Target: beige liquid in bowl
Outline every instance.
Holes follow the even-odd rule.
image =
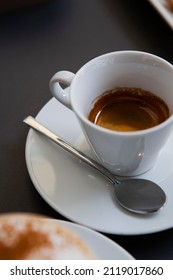
[[[10,215],[2,215],[0,218],[0,260],[32,260],[59,259],[63,260],[67,259],[71,260],[74,259],[78,260],[83,259],[95,259],[94,255],[92,251],[84,241],[78,236],[55,221],[51,219],[47,219],[39,216],[31,215],[25,215],[14,214]]]

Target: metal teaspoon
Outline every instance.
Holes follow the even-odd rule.
[[[121,181],[119,180],[103,166],[77,149],[69,143],[55,134],[35,120],[33,117],[29,116],[24,119],[24,124],[25,123],[48,138],[86,163],[95,169],[111,181],[111,182],[115,187],[115,195],[117,200],[122,207],[129,211],[140,214],[147,214],[155,212],[162,208],[166,202],[166,197],[165,193],[158,185],[151,181],[144,179],[136,178],[138,179],[125,179]]]

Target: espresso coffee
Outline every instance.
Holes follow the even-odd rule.
[[[119,87],[105,92],[93,103],[88,116],[88,119],[92,122],[97,125],[111,130],[127,132],[142,130],[150,128],[155,126],[165,121],[169,116],[169,109],[166,103],[160,98],[154,94],[150,92],[144,90],[140,88],[135,88]]]

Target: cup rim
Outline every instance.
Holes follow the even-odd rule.
[[[111,130],[97,125],[88,120],[87,117],[82,114],[75,105],[72,98],[72,97],[71,93],[70,96],[72,107],[74,112],[78,117],[80,119],[89,126],[100,132],[103,132],[110,135],[116,135],[128,137],[142,136],[148,134],[155,132],[170,124],[173,120],[173,114],[172,114],[163,122],[153,127],[146,129],[135,131],[128,132]],[[167,61],[163,58],[151,53],[147,52],[140,51],[134,50],[122,50],[120,51],[116,51],[103,54],[96,57],[92,59],[83,65],[77,72],[71,84],[70,88],[70,92],[72,92],[78,76],[83,70],[85,68],[89,65],[103,57],[115,55],[113,54],[135,54],[139,56],[140,55],[145,55],[149,57],[153,58],[161,62],[162,62],[168,66],[173,70],[173,65],[169,62]]]

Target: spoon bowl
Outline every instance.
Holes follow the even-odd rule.
[[[121,181],[120,185],[121,186],[117,185],[116,186],[115,196],[121,206],[122,206],[126,209],[131,211],[132,212],[140,214],[146,214],[156,212],[164,206],[166,202],[166,196],[162,189],[156,184],[154,182],[144,179],[127,179],[122,181]]]
[[[116,199],[121,206],[125,209],[131,212],[139,214],[148,214],[156,212],[162,208],[166,203],[166,195],[162,188],[155,183],[151,181],[144,179],[136,178],[125,179],[121,181],[113,174],[108,170],[96,161],[86,155],[77,149],[69,143],[60,137],[55,134],[44,126],[38,122],[37,122],[33,117],[29,116],[24,119],[24,124],[25,123],[35,130],[39,132],[75,156],[95,169],[101,174],[105,176],[115,187],[115,195]]]

